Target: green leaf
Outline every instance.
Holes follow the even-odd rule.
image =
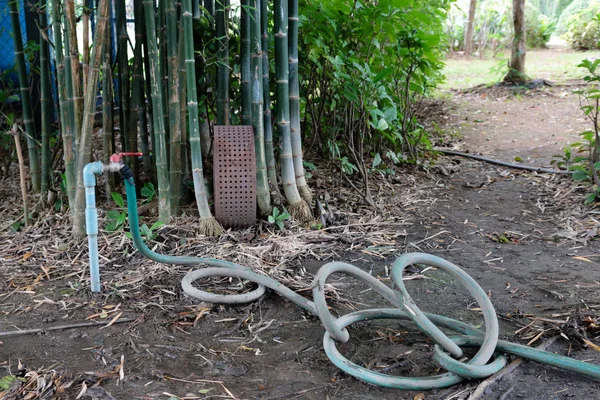
[[[107,218],[111,220],[118,220],[122,213],[117,210],[110,210],[107,214]]]
[[[106,230],[109,231],[113,232],[117,230],[118,226],[118,225],[116,221],[113,221],[106,225]]]
[[[164,225],[164,223],[163,222],[159,220],[160,221],[156,221],[150,228],[152,231],[156,230]]]
[[[575,171],[573,175],[573,179],[576,181],[585,181],[589,179],[588,175],[585,173],[581,171]]]
[[[387,122],[384,118],[381,118],[378,122],[376,129],[380,131],[384,131],[384,130],[388,129],[389,126]]]
[[[593,193],[589,193],[587,196],[584,204],[588,205],[594,203],[596,199],[598,194],[595,192],[591,192]]]
[[[268,218],[268,222],[273,223],[271,224],[275,223],[275,218],[273,216],[269,215]]]
[[[382,160],[380,154],[378,153],[377,152],[373,160],[372,168],[374,169],[381,164]]]
[[[117,221],[118,225],[123,225],[125,222],[127,217],[125,213],[121,213],[118,218]]]
[[[111,195],[112,198],[119,207],[124,208],[125,208],[124,202],[123,198],[121,194],[117,192],[112,192]]]
[[[274,218],[277,218],[280,212],[278,208],[276,207],[273,208],[273,212],[272,214]]]

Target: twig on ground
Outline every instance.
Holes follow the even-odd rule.
[[[19,336],[44,332],[51,331],[55,331],[71,329],[89,327],[100,326],[104,326],[109,325],[104,321],[98,322],[80,323],[58,326],[43,328],[23,330],[18,331],[0,332],[0,337],[10,337]],[[118,323],[130,322],[134,321],[134,318],[125,318],[118,320],[109,322],[110,325]]]
[[[474,392],[469,396],[468,400],[478,400],[483,398],[485,390],[490,386],[512,372],[520,366],[524,361],[522,358],[517,358],[509,364],[504,368],[498,372],[489,377],[480,383]],[[557,340],[559,336],[553,336],[535,348],[541,350],[545,350]]]

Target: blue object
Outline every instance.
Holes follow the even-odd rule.
[[[9,0],[0,0],[0,77],[5,71],[14,70],[6,78],[13,82],[13,87],[18,87],[18,79],[15,68],[16,61],[14,41],[12,34],[12,26],[9,8]],[[19,0],[20,22],[20,26],[24,45],[27,41],[27,37],[24,6],[24,0]],[[0,79],[0,89],[3,89],[7,83],[2,79]]]
[[[86,231],[88,238],[91,288],[92,292],[100,292],[100,278],[99,269],[98,246],[97,238],[98,234],[98,215],[96,207],[95,193],[96,179],[96,175],[102,174],[104,165],[100,162],[93,162],[85,165],[83,172],[86,201],[86,208],[85,212],[86,220]]]

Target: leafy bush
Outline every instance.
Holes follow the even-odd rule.
[[[596,49],[600,47],[600,1],[594,0],[588,7],[573,14],[567,23],[567,33],[565,37],[573,49],[580,50],[585,50]]]
[[[563,155],[555,156],[554,162],[558,167],[567,169],[573,172],[572,176],[575,181],[586,183],[590,186],[585,202],[587,204],[597,203],[600,198],[600,108],[599,104],[600,90],[597,86],[600,81],[600,59],[593,61],[586,59],[577,66],[585,69],[586,73],[584,80],[592,84],[578,92],[580,96],[581,109],[585,116],[591,121],[592,129],[579,134],[581,141],[570,145],[563,150]]]
[[[442,80],[442,51],[447,42],[444,36],[445,23],[450,0],[435,0],[428,2],[417,0],[312,0],[303,0],[301,4],[302,13],[300,22],[301,74],[304,105],[306,143],[319,142],[324,155],[338,161],[341,169],[358,172],[365,183],[369,172],[364,159],[379,153],[384,155],[386,148],[401,155],[397,158],[417,162],[419,147],[430,146],[427,134],[415,118],[416,106],[421,98],[429,94]]]
[[[594,2],[597,0],[571,0],[570,4],[567,5],[557,18],[558,20],[556,32],[561,35],[567,33],[568,29],[569,22],[573,16],[586,9]]]
[[[535,7],[531,3],[526,3],[525,13],[526,27],[526,32],[527,48],[546,48],[546,44],[550,39],[556,28],[556,21],[544,15]]]

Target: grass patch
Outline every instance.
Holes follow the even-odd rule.
[[[557,83],[563,83],[569,80],[583,78],[583,71],[576,66],[585,58],[600,58],[600,51],[579,52],[562,50],[533,50],[527,52],[526,65],[526,73],[533,79],[545,79]],[[447,80],[439,89],[460,89],[469,88],[481,84],[493,84],[502,79],[509,57],[509,53],[498,54],[496,59],[490,58],[481,60],[476,58],[468,59],[447,59],[444,71]]]

